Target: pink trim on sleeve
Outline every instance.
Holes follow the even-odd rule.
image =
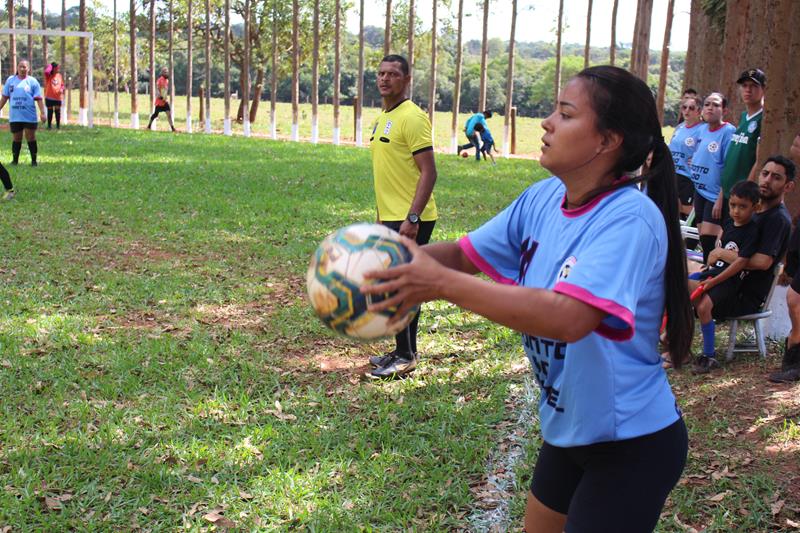
[[[509,285],[516,285],[517,283],[513,280],[502,275],[489,264],[477,251],[472,244],[467,234],[459,240],[458,243],[462,251],[479,270],[498,283]]]
[[[602,321],[595,331],[599,334],[611,340],[618,341],[628,340],[633,337],[635,325],[633,314],[626,308],[613,301],[597,297],[586,289],[566,282],[558,282],[552,291],[570,296],[591,306],[606,312],[610,315],[623,321],[628,327],[624,329],[613,328]]]

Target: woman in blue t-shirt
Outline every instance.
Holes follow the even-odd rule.
[[[663,139],[653,96],[645,83],[621,68],[605,66],[587,68],[565,85],[553,114],[543,121],[544,134],[540,164],[555,175],[530,186],[502,212],[458,242],[419,246],[404,238],[415,259],[408,264],[369,275],[383,282],[362,288],[365,293],[398,292],[373,310],[399,305],[398,317],[418,303],[442,298],[522,333],[523,345],[540,388],[539,417],[543,441],[533,474],[524,523],[528,532],[595,531],[651,531],[655,526],[668,494],[681,476],[688,448],[687,432],[657,351],[660,322],[666,310],[669,350],[688,354],[693,326],[687,289],[684,247],[681,239],[676,185],[672,155]],[[654,156],[649,172],[638,178],[626,177],[641,166],[651,150]],[[481,271],[500,283],[487,282],[473,275]],[[634,184],[647,181],[647,194],[642,194]]]
[[[5,82],[0,100],[0,111],[10,99],[9,114],[9,128],[13,136],[12,147],[12,165],[18,164],[22,143],[23,131],[27,141],[31,157],[32,166],[37,166],[37,158],[38,148],[35,135],[39,119],[44,122],[46,116],[41,88],[37,80],[29,74],[29,63],[23,60],[18,63],[17,74],[9,77]],[[36,111],[36,105],[38,105],[40,113],[38,118]]]

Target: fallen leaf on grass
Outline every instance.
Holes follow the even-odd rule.
[[[786,524],[790,527],[797,528],[795,529],[800,529],[800,523],[794,521],[789,519],[786,519]]]
[[[45,496],[44,501],[47,510],[52,511],[61,511],[63,508],[61,501],[56,498]]]
[[[203,516],[203,520],[204,519],[212,523],[218,527],[225,529],[233,528],[237,525],[234,522],[218,512],[219,511],[211,511]]]
[[[197,483],[203,483],[203,480],[197,477],[192,475],[188,475],[187,478],[190,482]]]
[[[244,500],[248,500],[253,499],[253,495],[244,491],[240,490],[239,489],[239,494],[240,498]]]
[[[699,533],[699,531],[695,528],[691,526],[680,521],[677,514],[675,514],[674,516],[673,514],[673,519],[685,532],[690,533]]]
[[[11,526],[1,526],[0,529],[0,533],[10,533],[11,531]]]
[[[732,493],[731,489],[717,494],[706,499],[709,501],[714,502],[718,502],[722,501],[725,497]]]
[[[779,500],[773,503],[772,503],[770,507],[772,515],[775,516],[779,514],[784,506],[785,502],[785,500]]]

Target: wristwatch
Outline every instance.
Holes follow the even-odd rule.
[[[414,224],[418,224],[420,221],[419,215],[413,212],[412,212],[408,214],[407,219],[410,223]]]

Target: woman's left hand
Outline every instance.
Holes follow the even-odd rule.
[[[365,294],[373,294],[394,293],[392,296],[380,302],[372,304],[367,308],[371,311],[381,311],[395,306],[399,309],[390,322],[394,322],[404,316],[407,312],[418,304],[436,299],[441,297],[444,280],[449,269],[443,266],[425,252],[412,240],[401,236],[401,242],[408,248],[412,255],[412,261],[403,265],[383,270],[371,271],[365,274],[365,278],[376,282],[361,286],[361,292]]]

